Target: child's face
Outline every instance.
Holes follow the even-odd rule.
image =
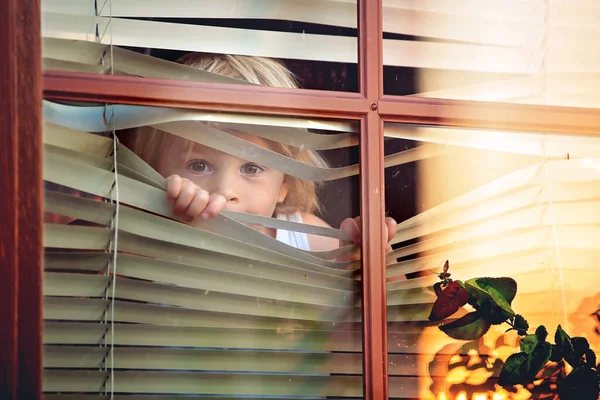
[[[165,177],[176,174],[191,181],[211,194],[215,193],[224,196],[227,201],[226,210],[246,213],[269,217],[273,215],[277,203],[283,201],[287,194],[287,186],[284,181],[284,173],[266,167],[196,143],[191,150],[187,141],[177,137],[170,137],[167,142],[157,161],[157,170]],[[269,149],[268,143],[258,137],[243,133],[235,133],[235,136]]]

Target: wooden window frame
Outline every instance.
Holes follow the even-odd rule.
[[[383,214],[384,210],[383,122],[398,122],[525,131],[600,134],[600,110],[578,108],[416,98],[382,95],[382,0],[358,0],[359,93],[348,93],[226,85],[48,71],[41,73],[40,0],[0,0],[0,43],[4,51],[0,57],[0,167],[0,222],[0,316],[3,320],[0,326],[0,399],[41,399],[42,381],[42,210],[43,206],[41,140],[41,98],[58,99],[261,113],[275,115],[279,114],[359,120],[361,125],[360,146],[361,167],[360,184],[361,214],[363,218],[363,354],[364,396],[365,400],[384,400],[388,398],[386,299]]]

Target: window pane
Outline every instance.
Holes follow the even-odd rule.
[[[197,81],[238,83],[249,82],[271,86],[343,91],[357,91],[357,5],[355,0],[344,1],[324,0],[304,1],[253,0],[249,1],[225,0],[192,1],[184,0],[147,0],[142,4],[134,0],[103,0],[83,2],[78,0],[42,0],[43,61],[45,70],[75,71]],[[293,74],[293,79],[276,74],[253,73],[244,67],[246,56],[279,59]],[[232,70],[228,70],[221,59],[233,55],[236,62]],[[188,53],[215,53],[215,59],[209,60]],[[260,59],[252,59],[260,68],[269,69],[262,63],[271,63]],[[200,72],[197,69],[227,76],[222,77]]]
[[[389,215],[399,223],[387,261],[387,285],[390,398],[406,398],[406,388],[395,382],[398,377],[419,376],[419,384],[413,397],[425,399],[510,399],[545,398],[543,394],[556,393],[556,384],[564,378],[556,374],[565,364],[548,364],[543,370],[544,378],[527,385],[502,388],[498,383],[499,374],[508,356],[519,352],[518,335],[507,323],[492,325],[512,316],[511,309],[529,322],[528,334],[533,334],[539,325],[545,325],[549,333],[547,340],[554,344],[554,334],[559,323],[569,335],[585,337],[595,351],[600,350],[598,319],[600,273],[595,262],[600,241],[599,206],[600,139],[573,135],[487,131],[389,123],[385,125],[386,154],[402,150],[414,153],[413,162],[386,168],[386,206]],[[447,260],[451,279],[460,280],[477,293],[461,293],[463,307],[433,308],[434,301],[440,306],[449,292],[442,291],[438,300],[435,286]],[[470,314],[473,329],[446,328],[448,335],[436,326]],[[495,286],[505,302],[486,302]],[[516,286],[508,280],[469,281],[485,277],[514,279]],[[481,338],[476,334],[488,330]]]
[[[439,0],[421,1],[402,0],[385,2],[383,11],[385,80],[384,87],[386,94],[452,99],[584,107],[600,107],[600,96],[598,90],[600,67],[597,38],[600,9],[596,3],[585,0],[536,2],[513,0],[501,2],[489,0],[479,1]]]
[[[47,399],[88,398],[107,393],[123,399],[130,395],[155,395],[155,399],[224,397],[229,398],[362,398],[361,304],[359,294],[360,264],[352,261],[357,249],[349,242],[349,232],[338,229],[343,219],[357,216],[358,125],[347,121],[319,120],[119,105],[67,104],[44,101],[45,256],[44,287],[44,391]]]

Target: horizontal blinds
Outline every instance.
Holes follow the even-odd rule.
[[[235,398],[333,397],[362,398],[362,347],[359,262],[337,261],[355,250],[352,245],[324,253],[298,250],[248,228],[246,222],[348,240],[345,233],[337,229],[316,227],[226,211],[214,220],[188,226],[174,219],[166,199],[164,178],[125,147],[100,133],[104,120],[115,121],[114,127],[135,127],[146,115],[154,117],[153,124],[172,123],[173,132],[178,135],[182,123],[185,129],[210,127],[221,132],[220,143],[230,141],[229,129],[260,131],[262,119],[219,114],[217,121],[209,113],[185,113],[175,110],[152,113],[142,108],[63,106],[45,101],[44,149],[45,211],[76,221],[70,224],[46,223],[44,227],[45,264],[44,279],[44,391],[46,399],[93,398],[111,393],[132,398],[185,398],[220,396]],[[395,288],[394,301],[387,306],[390,329],[398,338],[391,346],[398,348],[400,342],[410,353],[390,357],[395,366],[393,380],[405,388],[396,395],[413,399],[418,390],[418,364],[414,356],[434,298],[423,284]],[[333,122],[328,133],[329,121],[306,121],[278,118],[265,125],[270,139],[276,139],[276,128],[295,135],[287,143],[305,143],[313,148],[341,149],[357,145],[353,127]],[[275,159],[273,167],[294,171],[293,159]],[[247,157],[253,157],[254,147],[241,142],[240,147]],[[118,188],[119,204],[113,202]],[[431,149],[445,148],[432,143]]]
[[[270,57],[356,63],[356,37],[279,32],[196,25],[185,24],[182,18],[287,20],[341,27],[356,28],[356,3],[335,0],[307,1],[293,0],[287,1],[261,0],[241,3],[231,0],[201,4],[185,1],[163,2],[158,0],[146,2],[142,8],[132,0],[115,0],[96,9],[89,4],[72,0],[43,1],[43,36],[50,38],[95,41],[97,23],[100,38],[113,45],[266,56]],[[554,53],[547,66],[549,72],[580,72],[584,69],[597,72],[597,61],[594,54],[583,54],[578,50],[594,47],[593,37],[597,29],[595,20],[600,14],[600,10],[584,1],[577,1],[575,5],[535,2],[510,1],[510,5],[497,6],[488,1],[480,3],[469,2],[453,8],[440,1],[383,4],[384,32],[422,37],[421,41],[384,40],[384,61],[386,65],[528,74],[535,73],[541,62],[540,49],[542,45],[578,56],[576,60],[567,60]],[[167,18],[178,22],[160,22],[146,19]],[[211,37],[210,42],[196,37]],[[161,33],[160,37],[152,34],[158,29]],[[575,61],[587,61],[586,67]]]
[[[414,69],[413,96],[586,107],[600,107],[598,88],[600,64],[596,41],[600,11],[594,2],[580,0],[567,2],[510,0],[501,4],[491,1],[424,1],[400,0],[383,2],[383,61],[386,66]],[[272,0],[191,2],[184,0],[166,2],[158,0],[146,1],[142,8],[134,0],[115,0],[100,2],[68,0],[43,0],[42,7],[43,62],[46,69],[99,73],[111,73],[158,78],[244,84],[238,80],[200,71],[123,48],[172,50],[182,52],[209,52],[271,57],[281,59],[351,63],[357,63],[357,3],[350,0]],[[282,27],[271,29],[269,24],[278,21],[316,26],[320,29],[296,31]],[[261,21],[266,24],[247,27],[246,21]]]
[[[512,308],[527,318],[532,329],[544,323],[552,333],[559,323],[574,335],[587,336],[595,349],[600,349],[600,339],[594,331],[597,306],[596,297],[600,276],[596,261],[600,253],[600,146],[597,138],[568,135],[527,134],[409,126],[388,124],[385,135],[423,143],[438,143],[451,149],[439,157],[420,160],[416,164],[419,178],[415,191],[421,203],[432,205],[400,223],[393,241],[394,250],[388,254],[388,306],[402,303],[409,288],[430,287],[439,280],[433,273],[439,273],[445,261],[449,260],[452,278],[466,280],[474,277],[509,276],[517,280],[518,292]],[[514,334],[504,335],[505,325],[491,330],[482,341],[465,343],[454,342],[434,327],[426,329],[419,344],[423,350],[423,365],[419,372],[423,379],[433,379],[434,385],[420,388],[419,398],[442,398],[442,393],[458,396],[462,391],[468,399],[478,394],[491,398],[494,393],[503,394],[494,384],[499,370],[490,367],[498,357],[501,361],[518,350]],[[447,377],[435,377],[428,368],[434,366],[445,369]],[[403,354],[404,348],[390,348],[390,354]],[[401,280],[407,274],[418,275],[415,279]],[[390,330],[388,340],[394,341],[395,333]],[[452,360],[442,354],[454,354]],[[436,295],[426,292],[434,300]],[[489,364],[481,363],[483,357]]]
[[[67,40],[88,41],[95,42],[97,25],[100,32],[110,31],[111,35],[104,38],[103,43],[108,44],[111,38],[114,45],[147,48],[170,49],[191,52],[212,52],[228,54],[238,54],[276,58],[351,63],[357,63],[356,38],[339,36],[265,31],[150,21],[53,13],[43,13],[44,23],[41,30],[44,37],[65,40],[65,46],[70,45]],[[466,43],[446,43],[418,41],[384,40],[384,65],[420,68],[432,68],[484,72],[520,74],[533,74],[542,66],[543,55],[539,48],[543,31],[537,32],[525,32],[519,37],[513,32],[512,46],[495,44],[485,45]],[[547,68],[552,73],[577,72],[599,72],[597,58],[594,54],[581,55],[575,60],[560,57],[559,52],[577,55],[567,44],[561,43],[553,47],[553,53]],[[573,39],[581,39],[592,45],[589,36],[591,29],[572,32]],[[524,48],[519,40],[527,37],[528,33],[539,34],[540,39],[530,41],[530,45]],[[510,34],[510,27],[496,34],[500,36]],[[198,41],[196,37],[212,37],[212,41]],[[49,53],[47,58],[58,59],[54,54]],[[162,36],[152,35],[160,29]],[[115,59],[115,69],[120,69]],[[478,42],[475,37],[470,42]]]

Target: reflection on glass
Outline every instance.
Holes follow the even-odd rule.
[[[45,69],[52,70],[109,73],[147,77],[210,82],[241,83],[239,79],[246,80],[245,69],[234,75],[228,74],[229,79],[185,68],[175,63],[188,53],[207,53],[280,59],[294,74],[300,88],[345,91],[357,91],[357,5],[355,0],[341,2],[328,0],[306,1],[255,0],[242,2],[234,0],[210,0],[199,2],[180,0],[148,0],[141,4],[125,0],[105,0],[87,3],[75,0],[50,1],[44,0],[42,6],[43,63]],[[196,69],[215,72],[210,65],[191,65]],[[249,80],[257,85],[264,82]]]
[[[383,8],[385,81],[384,86],[386,94],[411,95],[436,98],[585,107],[600,107],[598,88],[600,65],[595,38],[599,35],[597,21],[600,11],[596,3],[584,0],[535,2],[511,1],[506,2],[470,1],[386,2]]]
[[[520,351],[515,331],[505,333],[508,325],[494,325],[480,340],[460,341],[449,338],[427,319],[436,298],[433,287],[445,262],[449,261],[451,278],[464,281],[477,277],[510,277],[516,279],[518,290],[511,308],[529,321],[531,334],[541,323],[548,328],[551,343],[557,326],[561,324],[570,335],[586,337],[595,351],[600,350],[598,307],[600,273],[595,262],[600,241],[599,220],[600,140],[590,137],[568,135],[481,131],[396,124],[386,124],[386,151],[402,148],[414,148],[422,155],[418,161],[386,169],[386,207],[399,224],[392,251],[388,256],[388,306],[390,397],[401,398],[406,389],[394,381],[406,376],[419,376],[414,385],[415,397],[427,399],[526,399],[556,392],[556,386],[565,370],[563,364],[548,364],[543,371],[545,377],[525,386],[503,388],[497,385],[499,372],[508,356]],[[467,305],[455,314],[455,318],[473,310]]]
[[[44,177],[45,181],[44,392],[52,400],[72,396],[83,399],[101,395],[139,395],[244,398],[324,397],[361,398],[362,389],[361,309],[358,291],[359,263],[351,261],[357,251],[347,231],[338,229],[342,220],[357,215],[357,126],[347,122],[116,105],[67,105],[44,100]]]

